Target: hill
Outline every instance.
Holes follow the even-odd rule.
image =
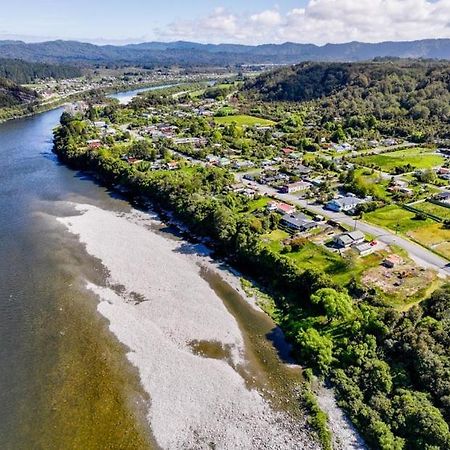
[[[45,79],[49,78],[60,79],[74,78],[82,75],[82,70],[76,67],[65,65],[44,63],[28,62],[16,59],[4,59],[0,58],[0,77],[13,81],[20,84],[27,84],[39,79]]]
[[[0,78],[0,108],[9,108],[21,106],[25,106],[32,103],[38,99],[38,95],[35,91],[22,87],[9,80],[3,79],[5,78]]]
[[[372,43],[353,42],[341,44],[329,44],[322,46],[291,43],[251,46],[231,44],[212,45],[178,41],[170,43],[152,42],[120,46],[106,45],[102,46],[74,41],[53,41],[38,43],[26,43],[19,41],[0,41],[0,58],[20,58],[28,61],[61,63],[106,64],[172,65],[177,64],[185,66],[200,65],[281,64],[292,64],[304,61],[355,61],[368,60],[378,57],[394,56],[405,58],[427,58],[450,59],[450,39],[430,39],[407,42],[392,42]]]
[[[283,68],[264,74],[246,85],[244,90],[250,95],[263,101],[314,101],[319,106],[323,106],[324,115],[331,117],[337,116],[346,117],[361,115],[372,115],[379,119],[404,118],[447,121],[450,117],[450,63],[412,60],[383,60],[366,63],[316,63],[310,62]]]

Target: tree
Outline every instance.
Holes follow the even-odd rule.
[[[338,125],[336,129],[331,136],[331,138],[330,138],[333,142],[338,143],[343,141],[346,139],[346,135],[341,125]]]
[[[389,365],[384,361],[377,359],[370,359],[364,362],[362,373],[363,386],[366,393],[370,396],[372,396],[380,392],[386,393],[390,393],[392,389],[393,383]]]
[[[450,448],[450,436],[449,427],[439,410],[431,404],[426,395],[422,392],[401,390],[393,399],[393,406],[395,409],[394,419],[398,430],[407,438],[410,444],[409,448],[420,450],[428,448],[445,449]]]
[[[311,301],[315,304],[320,305],[324,310],[330,321],[335,318],[339,320],[348,320],[354,316],[354,310],[352,300],[347,292],[339,292],[332,288],[324,288],[319,290],[311,296]]]
[[[315,328],[309,328],[299,332],[297,340],[301,347],[301,351],[303,356],[317,366],[322,371],[326,371],[333,361],[333,344],[331,339],[325,336],[322,336]]]

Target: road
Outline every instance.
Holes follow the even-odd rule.
[[[238,173],[237,177],[239,181],[257,190],[261,193],[283,201],[291,203],[307,210],[311,212],[334,220],[339,223],[352,227],[366,234],[370,235],[376,240],[388,245],[395,245],[405,250],[418,266],[428,269],[435,269],[440,275],[445,277],[450,275],[450,265],[448,261],[425,248],[386,229],[368,223],[361,220],[356,221],[351,217],[344,214],[326,210],[323,206],[309,203],[307,200],[301,199],[291,194],[281,194],[276,189],[243,179],[244,173]]]

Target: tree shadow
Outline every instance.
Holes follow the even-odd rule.
[[[276,325],[270,332],[266,334],[266,338],[271,342],[276,351],[279,358],[283,363],[288,364],[297,364],[297,362],[292,355],[292,345],[288,342],[284,333],[280,327]]]

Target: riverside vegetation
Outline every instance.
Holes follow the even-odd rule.
[[[163,121],[161,111],[171,108],[172,116],[195,136],[200,135],[220,146],[230,141],[248,155],[255,155],[259,150],[264,158],[274,151],[270,144],[253,147],[242,133],[243,122],[222,125],[221,131],[206,118],[190,119],[180,113],[180,105],[199,97],[229,98],[238,86],[234,84],[208,91],[185,93],[185,87],[173,88],[167,92],[150,93],[137,99],[129,106],[120,106],[113,103],[97,106],[87,105],[85,112],[72,115],[64,113],[54,135],[54,151],[61,160],[73,168],[90,171],[106,185],[126,190],[135,198],[150,200],[153,204],[170,211],[197,235],[208,238],[219,256],[223,256],[246,276],[256,281],[273,299],[271,313],[293,344],[297,358],[317,374],[331,381],[336,389],[340,405],[344,408],[371,448],[382,449],[438,450],[450,448],[450,287],[445,285],[400,310],[385,302],[376,289],[368,289],[352,273],[354,266],[347,264],[341,268],[348,278],[338,278],[318,267],[307,268],[268,244],[263,237],[278,229],[279,219],[275,213],[253,214],[255,203],[246,196],[234,191],[235,175],[228,169],[190,161],[206,150],[187,146],[176,149],[165,139],[153,141],[136,133],[136,127]],[[330,447],[330,435],[311,395],[307,393],[304,401],[313,413],[312,425],[319,430],[324,449]],[[296,119],[303,121],[305,117],[291,115],[283,123],[284,131],[297,127]],[[298,149],[307,146],[309,139],[297,133]],[[239,109],[236,99],[244,94],[238,91],[228,108]],[[283,103],[253,107],[282,110]],[[250,100],[241,99],[244,105],[239,113],[249,113]],[[272,138],[263,129],[261,141]],[[266,114],[265,118],[279,121],[279,117]],[[116,131],[109,134],[105,127]]]

